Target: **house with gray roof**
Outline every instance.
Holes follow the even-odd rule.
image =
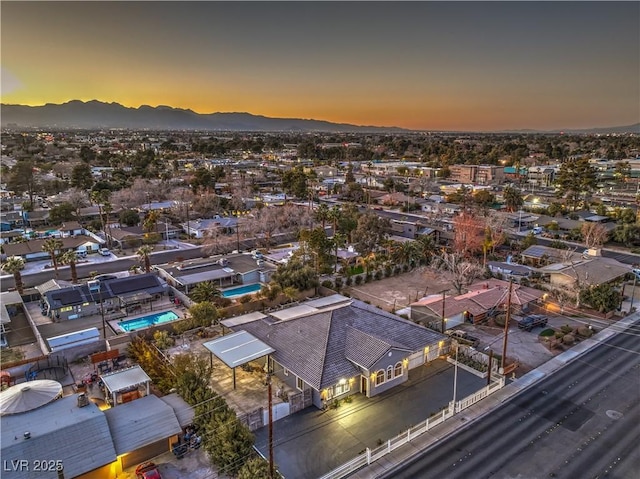
[[[223,325],[235,331],[246,331],[272,348],[274,352],[269,355],[269,366],[275,375],[289,386],[302,392],[306,408],[312,404],[322,409],[328,401],[360,392],[368,397],[373,397],[408,380],[408,371],[438,357],[445,350],[446,336],[364,303],[337,294],[332,296],[308,301],[296,306],[266,314],[255,313],[222,321]]]
[[[79,407],[76,395],[61,398],[38,408],[23,413],[1,416],[1,453],[4,464],[18,464],[20,460],[27,461],[28,467],[9,467],[2,470],[2,479],[48,479],[57,477],[57,471],[46,469],[40,472],[32,470],[37,461],[60,461],[64,467],[64,477],[73,478],[79,477],[86,478],[108,477],[111,463],[116,461],[116,451],[113,444],[107,418],[95,403],[89,402],[84,407]]]

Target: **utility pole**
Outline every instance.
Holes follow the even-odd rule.
[[[492,362],[493,360],[493,350],[490,350],[489,353],[488,366],[488,370],[487,385],[490,385],[491,383]]]
[[[452,341],[452,344],[454,344],[456,349],[455,358],[454,376],[453,395],[453,412],[455,415],[456,411],[456,406],[457,386],[458,364],[458,357],[459,343],[456,341]]]
[[[240,253],[240,245],[239,226],[239,218],[237,218],[236,231],[236,237],[237,249],[237,253]]]
[[[507,305],[505,323],[504,336],[503,349],[501,361],[501,368],[504,375],[504,370],[506,362],[507,345],[508,333],[509,324],[511,315],[511,300],[513,280],[511,279],[509,283],[509,289],[507,301]]]
[[[269,422],[268,437],[269,461],[269,479],[274,479],[274,468],[273,445],[273,428],[272,405],[272,390],[271,375],[269,372],[267,376],[268,390],[268,418]]]

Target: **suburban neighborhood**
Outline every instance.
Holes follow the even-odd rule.
[[[39,475],[26,468],[4,468],[3,478],[57,477],[103,478],[178,477],[342,477],[365,470],[400,446],[452,422],[456,415],[526,377],[553,358],[589,343],[590,338],[635,318],[640,272],[640,142],[635,134],[624,135],[231,133],[106,130],[7,130],[3,131],[0,227],[1,267],[1,450],[3,461],[54,461]],[[313,461],[306,455],[314,443],[323,450]]]

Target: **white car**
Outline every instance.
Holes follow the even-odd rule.
[[[110,250],[107,248],[100,248],[99,253],[100,255],[105,256],[110,256],[111,254]]]

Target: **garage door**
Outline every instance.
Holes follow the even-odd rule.
[[[440,348],[436,345],[434,345],[429,348],[426,361],[430,362],[438,358],[439,356]]]
[[[409,356],[408,361],[408,368],[411,369],[418,367],[424,364],[425,359],[423,350],[421,350]]]
[[[122,465],[123,469],[135,466],[152,458],[169,451],[169,442],[167,439],[161,440],[138,449],[122,456]]]

